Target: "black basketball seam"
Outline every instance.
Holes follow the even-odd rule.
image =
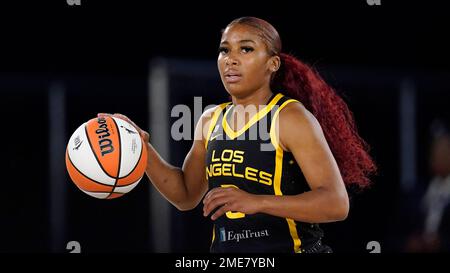
[[[85,125],[85,131],[86,137],[90,146],[91,150],[94,155],[95,158],[103,172],[109,177],[115,179],[117,179],[117,177],[110,176],[103,167],[96,154],[92,146],[92,144],[90,140],[89,135],[87,131],[87,125]]]
[[[131,174],[132,174],[134,170],[135,170],[141,159],[141,157],[143,152],[144,146],[142,143],[143,142],[140,138],[141,142],[141,150],[139,158],[131,171],[126,175],[122,177],[117,178],[120,179],[122,179],[127,177]],[[130,185],[132,184],[128,184],[126,185]]]
[[[83,190],[85,189],[82,190],[90,193],[107,193],[111,194],[106,197],[106,198],[110,196],[112,193],[121,194],[126,194],[121,192],[116,192],[100,191],[99,191]],[[126,186],[130,186],[134,184],[139,181],[139,179],[135,181],[131,184]],[[119,186],[117,187],[116,188],[120,187],[118,188],[123,187],[127,187],[125,186]],[[111,184],[110,186],[112,187]]]
[[[114,123],[116,127],[118,137],[119,149],[119,160],[118,165],[117,174],[115,178],[116,180],[112,189],[110,193],[106,198],[110,197],[113,192],[114,194],[114,189],[115,189],[119,178],[118,178],[120,173],[121,165],[121,154],[122,149],[121,140],[121,136],[120,132],[119,127],[113,117],[111,117],[111,119]]]
[[[96,183],[102,185],[112,187],[112,185],[102,183],[94,179],[93,179],[86,175],[78,169],[71,159],[69,152],[67,152],[68,158],[73,167],[83,176],[88,179],[91,180]]]
[[[120,186],[116,186],[115,188],[119,188],[126,187],[130,186],[138,182],[142,177],[138,179],[129,184]]]
[[[106,193],[109,195],[103,199],[106,199],[111,196],[112,193],[103,191],[88,191],[86,192],[93,193]],[[122,194],[122,195],[126,193],[113,192],[117,194]]]

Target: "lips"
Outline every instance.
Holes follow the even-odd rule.
[[[226,83],[235,83],[239,82],[242,78],[242,74],[237,71],[233,70],[228,70],[230,71],[225,71],[224,75]]]

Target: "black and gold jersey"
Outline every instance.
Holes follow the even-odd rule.
[[[281,94],[277,94],[272,96],[268,104],[258,110],[242,129],[235,131],[229,126],[234,106],[230,103],[225,103],[218,106],[213,114],[209,128],[206,144],[206,174],[210,189],[218,187],[236,187],[252,194],[275,195],[295,195],[310,190],[300,168],[291,153],[285,151],[277,144],[275,120],[280,112],[286,105],[297,101]],[[215,220],[211,248],[211,252],[301,252],[319,241],[324,234],[317,224],[304,223],[287,218],[283,218],[261,213],[250,215],[230,211]]]

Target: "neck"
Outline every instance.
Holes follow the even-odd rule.
[[[262,89],[242,97],[238,97],[232,96],[232,101],[234,105],[239,105],[245,107],[249,105],[253,105],[257,106],[262,105],[268,104],[267,103],[269,99],[273,94],[271,90],[269,89]]]

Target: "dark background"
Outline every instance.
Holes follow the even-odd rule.
[[[97,112],[122,112],[139,124],[148,124],[148,78],[150,61],[157,57],[215,62],[221,29],[232,20],[241,16],[256,16],[271,22],[278,30],[282,38],[285,52],[290,52],[319,69],[327,80],[343,95],[354,113],[361,135],[372,146],[372,154],[379,166],[379,175],[375,177],[372,189],[359,194],[352,194],[352,208],[348,219],[343,222],[323,225],[327,235],[326,240],[337,252],[366,252],[366,243],[373,240],[379,241],[385,251],[402,252],[402,241],[409,228],[401,216],[416,213],[402,210],[405,193],[400,189],[399,98],[395,79],[406,77],[414,79],[418,93],[416,134],[417,142],[417,184],[424,188],[429,178],[427,160],[430,124],[435,117],[449,122],[450,89],[448,82],[450,56],[449,43],[445,38],[448,23],[444,15],[445,9],[432,2],[412,3],[405,1],[381,1],[381,6],[369,6],[365,0],[340,2],[332,1],[297,1],[257,2],[223,1],[205,4],[190,2],[142,3],[138,1],[81,1],[81,6],[68,6],[64,0],[48,2],[40,1],[8,2],[0,6],[0,112],[4,122],[1,131],[2,151],[1,155],[2,183],[0,242],[0,252],[52,252],[51,231],[49,168],[49,133],[48,86],[55,82],[63,83],[66,88],[66,139],[83,122],[95,116]],[[154,223],[150,223],[149,183],[146,177],[132,192],[116,200],[97,200],[79,192],[66,176],[67,202],[65,239],[80,241],[85,252],[150,252],[154,250],[150,236]],[[182,213],[172,209],[173,235],[171,249],[178,252],[207,252],[210,238],[210,223],[201,217],[199,207],[195,211]],[[193,102],[192,95],[202,95],[205,103],[219,103],[227,97],[217,77],[217,90],[208,90],[215,95],[191,87],[189,92],[174,94],[172,104]],[[187,141],[173,144],[171,164],[180,166],[191,143]],[[362,71],[366,77],[349,83],[350,78]],[[65,245],[56,251],[66,252]],[[152,127],[152,134],[159,130]]]

